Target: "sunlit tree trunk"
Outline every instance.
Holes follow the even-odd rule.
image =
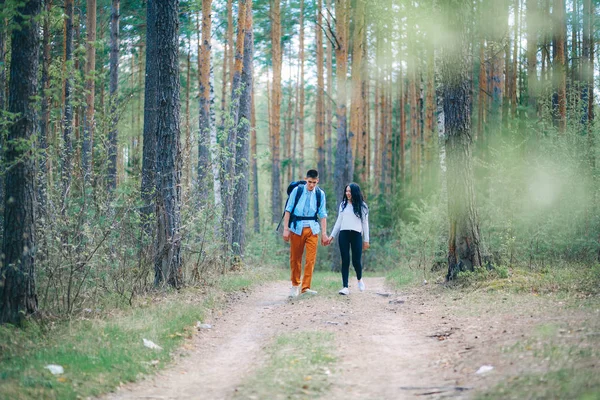
[[[162,0],[156,3],[156,17],[154,26],[148,25],[148,30],[156,30],[155,52],[158,63],[157,103],[158,102],[156,129],[157,144],[156,171],[156,207],[157,233],[155,249],[155,285],[165,283],[178,288],[182,283],[180,249],[181,240],[180,233],[180,214],[181,192],[180,182],[181,172],[180,123],[180,99],[178,23],[178,0]]]
[[[442,6],[444,14],[448,19],[446,27],[457,40],[446,41],[443,50],[441,71],[442,85],[442,97],[446,138],[445,143],[447,167],[448,213],[450,223],[448,257],[448,280],[454,279],[459,271],[469,270],[482,265],[482,255],[478,219],[475,202],[475,191],[473,179],[471,147],[472,143],[471,124],[471,80],[470,75],[471,63],[469,49],[463,44],[468,42],[468,8],[471,3],[463,0],[450,0]]]
[[[326,162],[325,135],[325,114],[324,97],[325,93],[324,72],[323,36],[322,28],[323,24],[322,11],[322,0],[318,0],[317,3],[315,32],[316,40],[316,58],[317,80],[317,89],[315,103],[316,110],[315,113],[315,126],[316,150],[317,170],[324,175]],[[305,171],[301,170],[302,174]]]
[[[4,232],[2,250],[3,260],[0,269],[0,323],[21,324],[26,316],[37,311],[38,303],[36,292],[35,270],[36,232],[35,228],[36,220],[35,160],[32,146],[23,146],[23,141],[27,142],[33,139],[36,133],[38,123],[34,98],[37,90],[40,40],[39,18],[42,8],[42,0],[29,0],[18,7],[14,21],[18,29],[13,29],[11,40],[11,57],[8,111],[19,115],[19,119],[9,127],[3,158],[11,166],[5,174]]]
[[[406,177],[406,156],[405,152],[406,140],[406,97],[405,80],[402,69],[400,69],[399,80],[399,90],[400,124],[400,132],[399,155],[399,161],[400,179],[404,184]]]
[[[254,54],[253,41],[252,0],[247,0],[244,44],[243,57],[243,66],[241,78],[241,93],[239,109],[239,121],[238,125],[236,163],[235,167],[236,173],[236,182],[235,186],[233,215],[234,219],[233,232],[233,250],[235,255],[239,256],[243,256],[245,252],[246,238],[246,220],[248,209],[248,183],[250,178],[249,163],[250,152],[249,143],[251,127],[252,111],[253,67],[252,62]]]
[[[357,160],[359,164],[364,158],[358,149],[363,138],[362,130],[364,117],[363,112],[364,108],[363,104],[365,100],[363,96],[363,75],[364,71],[362,66],[363,62],[365,27],[365,5],[364,0],[357,0],[354,12],[354,22],[352,64],[351,103],[350,117],[349,148],[354,154],[350,153],[350,157]],[[362,176],[362,170],[364,166],[358,164],[358,174]],[[349,179],[352,180],[354,175],[351,168],[349,172]],[[350,167],[355,167],[353,162]]]
[[[300,24],[299,53],[300,70],[299,89],[299,93],[297,101],[299,113],[297,118],[298,124],[298,143],[299,147],[298,168],[300,174],[304,174],[304,163],[305,153],[304,149],[305,145],[304,136],[305,102],[304,63],[304,0],[300,0],[300,19],[299,26]]]
[[[352,161],[348,154],[347,117],[347,101],[346,86],[348,66],[348,39],[349,17],[350,4],[349,0],[336,0],[335,14],[336,16],[336,28],[335,32],[336,42],[335,52],[336,56],[337,105],[336,113],[337,127],[337,141],[334,174],[334,189],[336,198],[338,203],[342,201],[343,190],[345,185],[349,182],[351,178],[349,174]]]
[[[325,108],[325,136],[326,158],[326,169],[325,173],[320,172],[320,178],[324,183],[332,180],[334,174],[333,167],[333,149],[332,138],[333,124],[332,99],[334,98],[333,79],[333,46],[330,40],[326,40],[326,47],[325,57],[326,69],[326,85]],[[332,26],[332,13],[333,13],[331,0],[326,0],[326,16],[327,26]]]
[[[227,0],[227,22],[226,41],[224,45],[224,50],[222,72],[222,84],[221,107],[221,120],[220,125],[222,128],[225,124],[225,118],[227,111],[227,90],[231,75],[230,62],[231,57],[229,53],[233,53],[233,0]],[[230,71],[229,76],[228,71]]]
[[[118,111],[118,80],[119,58],[119,29],[120,7],[120,0],[112,0],[111,13],[110,68],[110,102],[110,123],[108,145],[108,187],[111,191],[116,189],[117,181],[117,157],[118,135],[118,122],[119,118]]]
[[[271,111],[270,120],[272,143],[272,212],[271,221],[275,224],[279,219],[281,213],[282,199],[281,201],[280,162],[280,117],[281,95],[281,70],[282,66],[281,37],[281,19],[280,2],[276,0],[271,0],[270,5],[271,31],[271,45],[273,69],[273,79],[271,95]]]

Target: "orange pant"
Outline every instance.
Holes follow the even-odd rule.
[[[302,292],[303,292],[310,288],[314,268],[316,259],[318,243],[318,235],[313,234],[310,227],[304,227],[300,236],[292,232],[290,234],[290,242],[291,246],[290,257],[291,281],[293,286],[299,286],[302,282]],[[306,247],[306,254],[304,274],[301,282],[302,263],[302,259],[305,247]]]

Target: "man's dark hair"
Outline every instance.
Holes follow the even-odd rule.
[[[309,178],[317,179],[318,177],[318,171],[313,169],[309,170],[308,169],[307,176]]]

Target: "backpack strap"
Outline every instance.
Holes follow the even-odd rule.
[[[288,226],[291,226],[292,223],[294,223],[294,228],[296,227],[297,221],[297,216],[295,216],[294,212],[297,205],[302,194],[304,189],[304,184],[303,186],[302,184],[297,186],[296,190],[296,194],[295,196],[293,206],[290,215]]]

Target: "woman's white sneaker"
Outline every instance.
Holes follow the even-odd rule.
[[[361,280],[359,281],[358,282],[358,287],[361,292],[364,291],[366,287],[363,281]]]
[[[341,295],[349,295],[349,289],[346,287],[345,287],[341,289],[338,293]]]

